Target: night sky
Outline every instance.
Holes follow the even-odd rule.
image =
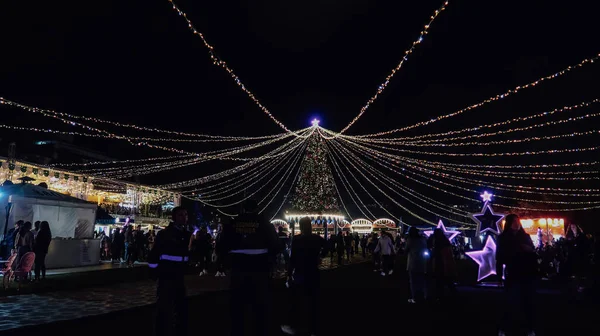
[[[235,84],[223,70],[213,65],[200,39],[191,33],[167,0],[37,1],[20,0],[0,3],[0,96],[25,104],[64,112],[181,131],[222,135],[264,135],[282,132]],[[313,117],[321,118],[324,127],[338,132],[352,120],[416,38],[431,14],[444,1],[329,1],[201,1],[179,0],[179,4],[196,26],[273,115],[291,129],[306,128]],[[453,1],[432,26],[429,33],[383,94],[347,134],[366,134],[401,127],[454,111],[575,64],[599,53],[596,8],[587,1],[554,2],[533,1]],[[559,79],[504,100],[404,135],[451,130],[540,112],[562,106],[598,98],[600,67],[596,62]],[[65,130],[70,128],[59,123],[3,106],[0,110],[0,123],[34,127],[45,126]],[[103,149],[116,158],[171,155],[158,151],[133,151],[125,142],[78,140],[82,145]],[[38,139],[41,135],[6,132],[10,136]],[[482,149],[490,151],[511,151],[523,149],[514,146]],[[597,156],[596,152],[564,159],[584,160]],[[566,133],[558,128],[545,128],[544,133]],[[127,129],[111,129],[128,135]],[[580,139],[574,146],[590,141]],[[196,146],[193,150],[204,151],[204,147]]]

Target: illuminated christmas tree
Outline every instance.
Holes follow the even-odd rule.
[[[299,179],[295,188],[295,193],[292,199],[292,210],[295,212],[317,214],[326,212],[331,213],[339,213],[338,199],[331,168],[329,165],[327,147],[323,139],[318,132],[314,132],[312,136],[308,139],[308,145],[300,169]]]

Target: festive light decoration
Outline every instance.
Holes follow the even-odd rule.
[[[484,191],[484,193],[480,195],[484,203],[491,202],[493,194],[492,193],[488,193],[488,191]]]
[[[413,42],[411,46],[405,53],[401,60],[398,64],[386,78],[384,82],[379,86],[375,95],[370,98],[366,104],[361,109],[358,115],[344,128],[340,131],[338,136],[342,134],[350,128],[366,111],[370,106],[386,88],[393,77],[401,68],[406,60],[407,61],[409,55],[413,53],[417,46],[422,42],[424,37],[435,20],[441,12],[445,10],[449,3],[448,1],[445,1],[441,7],[435,10],[434,14],[430,16],[430,20],[424,27],[419,36],[417,40]]]
[[[470,257],[474,261],[478,264],[478,282],[492,275],[496,275],[496,243],[491,236],[487,236],[486,242],[484,248],[480,251],[476,251],[466,252],[466,255]]]
[[[271,113],[259,100],[245,85],[241,80],[229,66],[226,62],[216,55],[214,48],[207,40],[203,34],[195,28],[190,19],[188,19],[187,14],[178,7],[173,0],[168,0],[172,4],[172,8],[181,16],[182,16],[187,23],[188,27],[195,35],[199,36],[203,44],[209,51],[209,55],[214,65],[217,65],[226,71],[238,86],[269,118],[288,133],[293,133],[288,128],[271,114]]]
[[[482,106],[488,103],[503,99],[520,91],[529,88],[537,86],[539,84],[548,80],[554,79],[566,74],[573,70],[583,67],[584,65],[593,63],[600,58],[600,54],[599,54],[591,58],[585,59],[575,65],[570,66],[560,71],[524,85],[518,86],[504,93],[495,96],[452,113],[444,115],[425,121],[401,128],[377,133],[359,136],[368,138],[391,134],[397,132],[401,132],[427,125],[455,116]]]
[[[476,214],[472,214],[472,217],[478,225],[476,231],[476,236],[479,236],[480,234],[488,232],[497,235],[499,235],[501,231],[500,223],[505,216],[502,214],[498,214],[494,213],[489,202],[485,202],[482,209],[480,213]]]
[[[425,196],[405,187],[375,170],[372,167],[357,156],[353,154],[346,149],[338,145],[334,142],[333,144],[336,150],[331,152],[338,153],[342,155],[348,154],[349,155],[346,159],[363,177],[378,189],[381,193],[386,194],[378,187],[353,164],[353,162],[359,163],[360,167],[366,168],[369,175],[389,189],[394,193],[423,210],[434,215],[459,224],[464,224],[463,222],[444,216],[433,211],[428,207],[423,206],[412,200],[405,195],[399,193],[397,189],[405,191],[408,194],[428,205],[459,216],[465,216],[466,212],[460,212],[440,202]],[[435,226],[435,223],[429,221],[419,216],[402,205],[398,205],[404,210],[413,216]],[[384,181],[382,181],[375,175],[379,175]],[[357,178],[354,179],[362,186]],[[395,187],[391,189],[390,185]],[[396,200],[390,199],[394,202]],[[388,211],[384,208],[383,208],[386,212]]]
[[[439,133],[431,133],[407,137],[385,138],[365,138],[358,136],[344,136],[355,140],[360,139],[371,142],[382,143],[406,140],[413,142],[432,142],[458,140],[461,140],[476,136],[450,138],[446,137],[447,135],[451,135],[477,131],[488,128],[493,128],[511,124],[517,122],[525,121],[537,118],[547,117],[557,113],[561,113],[565,111],[572,111],[576,109],[588,107],[600,102],[600,99],[594,99],[594,100],[573,105],[563,107],[529,116],[513,118],[505,121],[471,127],[458,130]],[[419,139],[424,139],[425,138],[442,138],[440,139],[433,139],[425,141]],[[507,132],[516,132],[512,129]],[[504,134],[502,133],[494,133],[497,134]]]
[[[97,123],[109,124],[115,126],[134,129],[140,131],[146,131],[164,133],[190,137],[203,137],[217,139],[236,141],[245,140],[257,140],[280,136],[280,135],[263,136],[257,137],[247,137],[225,136],[190,133],[145,127],[131,124],[127,124],[90,117],[70,114],[47,109],[42,109],[35,107],[29,106],[12,101],[2,97],[0,97],[0,104],[4,104],[16,107],[33,112],[39,111],[39,112],[77,120],[84,120]]]
[[[307,140],[308,144],[306,152],[301,165],[300,175],[292,201],[292,208],[294,212],[335,212],[339,211],[339,207],[332,173],[327,161],[327,147],[318,132],[314,132],[312,136]]]
[[[442,221],[440,219],[436,228],[442,230],[442,231],[447,238],[451,241],[459,235],[460,233],[459,231],[447,230],[445,226]],[[423,232],[427,237],[431,236],[434,232],[434,230],[425,230],[427,231],[423,231]]]

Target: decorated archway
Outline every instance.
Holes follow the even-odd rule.
[[[352,230],[357,233],[362,234],[367,234],[372,232],[373,228],[373,222],[367,219],[361,218],[359,219],[353,220],[351,223]]]

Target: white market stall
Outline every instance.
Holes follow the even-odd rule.
[[[100,252],[99,240],[92,239],[97,208],[96,204],[47,189],[43,187],[27,183],[1,186],[0,188],[0,235],[12,228],[17,221],[22,220],[26,222],[47,221],[50,225],[53,238],[51,242],[46,260],[46,264],[48,268],[72,267],[99,264]]]

